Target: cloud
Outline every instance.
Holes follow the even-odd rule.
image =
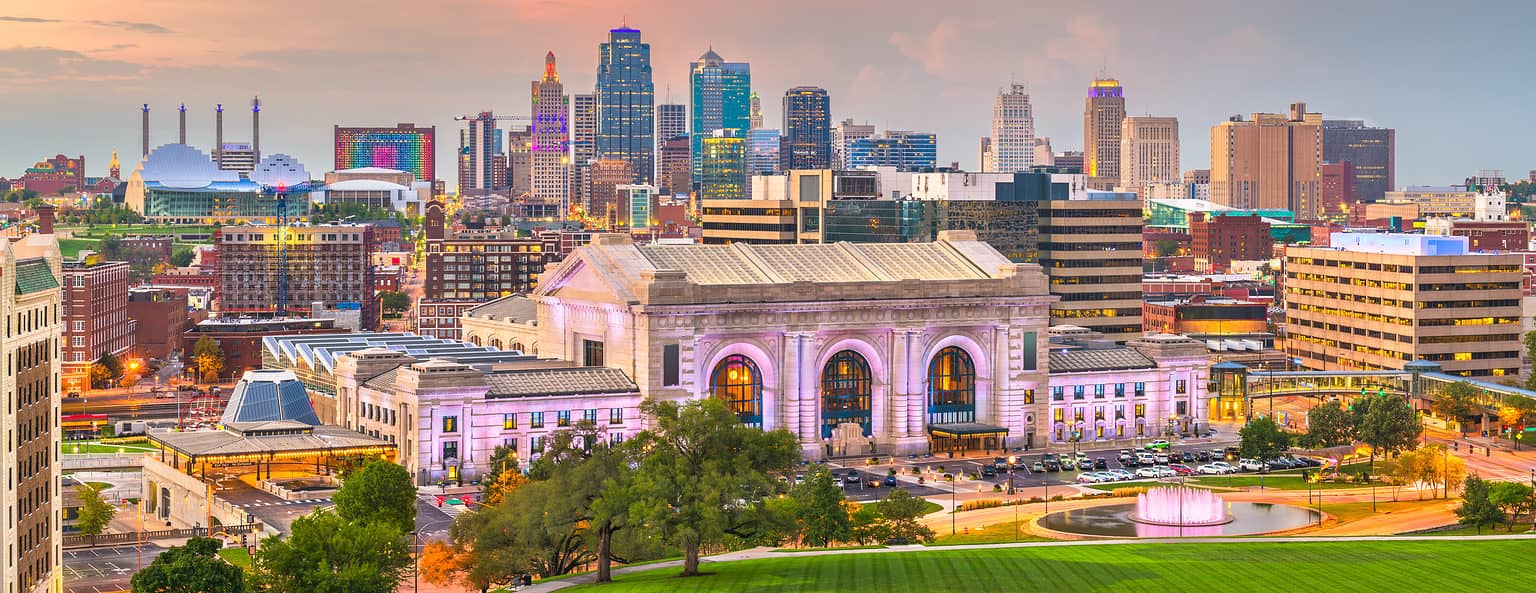
[[[66,81],[128,80],[140,75],[144,69],[140,64],[115,60],[103,60],[90,57],[81,52],[50,47],[18,47],[0,50],[0,75],[20,83],[40,83]]]
[[[977,19],[944,18],[937,23],[932,30],[917,37],[901,31],[893,32],[888,41],[904,56],[921,65],[925,72],[947,78],[958,76],[960,68],[967,60],[977,41],[987,38],[986,31],[995,27],[995,22]]]
[[[137,32],[161,34],[170,33],[171,30],[159,24],[142,22],[109,20],[91,20],[71,21],[59,19],[36,17],[0,16],[0,22],[39,24],[80,23],[96,26],[120,29]]]
[[[52,19],[33,17],[24,17],[6,16],[0,15],[0,22],[34,23],[58,23],[63,21],[56,19]]]
[[[137,44],[133,43],[118,43],[106,47],[84,50],[85,52],[92,53],[118,51],[126,49],[131,49],[141,47]]]

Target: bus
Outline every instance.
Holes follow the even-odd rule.
[[[75,439],[94,438],[100,434],[101,428],[107,425],[109,417],[105,414],[70,414],[61,416],[61,427],[65,439]]]

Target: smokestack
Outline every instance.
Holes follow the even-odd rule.
[[[179,108],[179,143],[185,145],[187,141],[186,112],[186,107],[184,101]]]
[[[53,206],[48,204],[41,204],[36,210],[38,217],[38,233],[42,235],[52,235],[54,232],[55,214]]]
[[[147,156],[150,148],[149,126],[150,116],[149,114],[150,110],[148,103],[142,105],[142,151],[141,156]]]
[[[260,105],[259,96],[253,98],[252,105],[252,113],[253,117],[252,122],[253,127],[252,136],[252,143],[253,161],[259,163],[261,157],[259,141],[259,127]]]
[[[214,156],[217,167],[222,170],[223,166],[222,160],[223,140],[223,116],[222,103],[216,105],[216,139],[213,151]]]

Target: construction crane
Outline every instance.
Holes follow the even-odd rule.
[[[523,115],[491,115],[493,112],[486,111],[476,115],[462,115],[454,117],[454,121],[467,121],[480,119],[484,116],[488,116],[495,121],[508,121],[531,122],[535,119],[531,116]]]

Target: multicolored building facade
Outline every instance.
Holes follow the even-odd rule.
[[[411,123],[401,123],[394,127],[334,127],[335,169],[339,170],[369,167],[378,167],[411,172],[417,181],[435,181],[435,126],[418,127]]]

